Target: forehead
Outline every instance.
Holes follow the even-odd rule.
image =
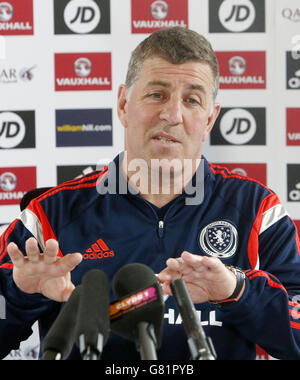
[[[155,57],[148,59],[144,62],[138,77],[137,82],[144,86],[152,83],[158,81],[169,83],[170,86],[180,84],[189,87],[197,85],[208,88],[212,87],[213,77],[212,71],[208,64],[197,61],[190,61],[180,64],[173,64],[159,57]]]

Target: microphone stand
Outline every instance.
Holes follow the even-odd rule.
[[[100,360],[102,352],[103,344],[103,335],[99,333],[98,336],[97,343],[97,347],[94,347],[96,346],[90,344],[86,344],[84,334],[79,335],[79,348],[82,358],[82,360]]]
[[[171,283],[171,287],[173,295],[176,301],[188,339],[187,341],[190,349],[191,355],[191,360],[215,360],[216,354],[211,339],[207,337],[203,329],[199,320],[198,320],[195,308],[185,283],[182,279],[176,279]]]
[[[216,356],[214,348],[210,337],[205,337],[204,340],[206,344],[203,344],[203,342],[200,342],[199,338],[195,336],[193,336],[188,339],[188,344],[190,349],[191,355],[191,360],[215,360]]]
[[[137,349],[140,353],[141,357],[141,360],[157,360],[156,345],[157,345],[153,326],[147,322],[142,322],[138,323],[138,334],[139,338],[137,343],[136,341]]]
[[[62,358],[62,357],[61,353],[54,351],[46,351],[43,355],[41,359],[42,360],[61,360]]]

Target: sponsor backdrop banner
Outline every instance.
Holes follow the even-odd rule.
[[[203,150],[208,160],[226,166],[231,170],[256,179],[276,192],[299,230],[300,228],[300,0],[6,0],[0,1],[0,234],[18,216],[20,199],[30,188],[53,186],[91,171],[107,162],[123,149],[123,128],[118,119],[116,110],[118,85],[124,83],[128,60],[134,47],[151,32],[163,27],[174,26],[188,27],[208,37],[216,51],[220,66],[220,91],[218,97],[222,110],[214,129]],[[7,358],[14,359],[37,359],[38,338],[35,328],[33,336]],[[258,358],[270,358],[259,350]]]

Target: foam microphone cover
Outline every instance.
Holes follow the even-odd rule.
[[[98,334],[103,334],[103,347],[107,341],[109,335],[110,327],[109,302],[109,288],[107,275],[103,271],[95,269],[96,270],[91,270],[85,274],[82,280],[82,284],[81,297],[79,306],[76,333],[76,340],[79,345],[79,338],[83,333],[85,340],[85,345],[96,348],[98,345]]]
[[[137,303],[131,307],[117,318],[111,320],[112,331],[130,340],[136,341],[138,338],[137,326],[139,322],[147,322],[153,325],[157,342],[157,347],[158,349],[161,343],[164,311],[164,303],[161,288],[153,271],[146,265],[139,263],[132,263],[121,268],[115,275],[113,283],[114,292],[117,298],[126,302],[130,296],[134,296],[137,295],[137,300],[142,291],[151,288],[151,298],[145,297],[144,302]]]
[[[56,352],[61,354],[61,361],[68,357],[71,351],[75,341],[75,331],[77,315],[78,308],[81,291],[81,284],[75,288],[66,304],[63,307],[55,321],[48,332],[43,342],[43,353],[51,351]]]

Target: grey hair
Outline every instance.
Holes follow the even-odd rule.
[[[161,29],[153,33],[139,44],[132,53],[131,58],[129,62],[125,84],[129,89],[138,78],[144,61],[153,57],[159,57],[164,59],[173,64],[181,64],[190,61],[198,61],[202,63],[206,63],[211,69],[213,75],[212,92],[213,101],[216,98],[219,87],[219,68],[218,61],[210,43],[205,37],[194,31],[180,27],[174,27]]]

